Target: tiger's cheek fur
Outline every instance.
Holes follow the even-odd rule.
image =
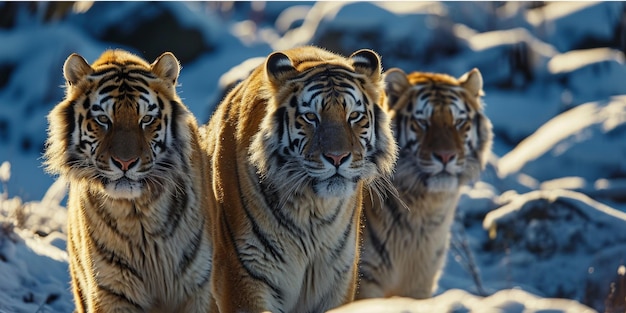
[[[104,132],[98,124],[90,118],[88,112],[80,112],[81,116],[77,119],[78,123],[76,126],[77,131],[77,135],[72,137],[73,141],[69,145],[75,147],[82,157],[95,163],[103,160],[98,160],[97,153],[100,143],[100,138],[104,137]]]
[[[104,133],[100,126],[90,117],[90,113],[84,109],[85,104],[78,104],[74,104],[65,108],[65,112],[57,112],[58,108],[55,108],[49,116],[49,120],[51,125],[62,123],[66,125],[72,125],[61,131],[55,127],[51,129],[51,133],[59,131],[63,133],[55,136],[64,138],[60,142],[54,141],[50,141],[47,150],[52,151],[56,149],[60,149],[64,150],[64,163],[57,166],[58,168],[62,168],[62,172],[66,173],[72,177],[79,178],[87,178],[97,175],[97,169],[102,161],[98,159],[99,138],[103,137]],[[88,98],[82,102],[89,103]]]

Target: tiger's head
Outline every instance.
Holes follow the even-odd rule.
[[[481,100],[483,83],[481,74],[478,69],[473,69],[457,79],[446,74],[415,72],[407,74],[398,68],[388,70],[385,74],[386,93],[385,110],[391,115],[395,137],[401,150],[394,179],[395,185],[399,191],[410,191],[420,187],[433,192],[450,191],[455,192],[459,186],[478,178],[485,165],[488,152],[491,148],[492,138],[491,121],[483,114],[483,104]]]
[[[335,197],[350,196],[361,182],[378,184],[380,177],[384,180],[391,176],[397,154],[397,148],[391,132],[388,118],[378,105],[383,91],[380,57],[374,52],[366,49],[357,51],[347,58],[313,47],[303,47],[270,54],[263,67],[264,98],[269,102],[258,133],[253,137],[251,158],[263,180],[279,189],[297,193],[309,188],[319,197]]]
[[[153,195],[170,182],[166,180],[181,162],[181,155],[190,149],[185,143],[189,140],[190,132],[181,126],[190,114],[177,95],[175,89],[180,67],[178,61],[172,53],[164,53],[151,64],[136,56],[121,50],[107,50],[91,66],[78,54],[71,54],[65,62],[63,70],[66,81],[66,98],[48,114],[49,136],[46,144],[45,163],[49,172],[66,176],[71,181],[82,181],[102,191],[109,197],[115,199],[135,199],[141,196]]]

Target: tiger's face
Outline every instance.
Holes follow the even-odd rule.
[[[297,192],[310,187],[316,195],[323,197],[338,197],[352,195],[360,181],[370,182],[380,175],[390,175],[395,159],[396,149],[386,116],[378,106],[381,74],[379,57],[371,50],[359,50],[346,60],[335,55],[311,55],[303,54],[287,55],[280,52],[271,55],[265,63],[266,78],[271,87],[270,104],[259,133],[254,139],[252,147],[252,160],[257,166],[264,179],[269,181],[279,189]]]
[[[178,114],[176,110],[180,102],[175,93],[175,86],[179,71],[179,63],[171,53],[165,53],[151,65],[137,57],[121,51],[106,51],[91,67],[81,56],[74,54],[67,59],[64,66],[64,74],[67,81],[67,98],[50,113],[51,134],[48,144],[48,166],[54,170],[68,175],[72,179],[83,179],[101,188],[107,196],[116,199],[132,199],[151,194],[163,187],[165,177],[169,177],[177,158],[173,141],[178,134],[172,125]],[[51,125],[66,125],[55,128]]]
[[[477,179],[485,163],[485,153],[491,148],[491,124],[484,114],[481,100],[482,90],[482,76],[476,68],[457,79],[444,74],[414,72],[408,75],[398,69],[390,69],[385,76],[387,98],[385,105],[392,119],[396,139],[400,148],[400,152],[394,180],[399,190],[409,191],[421,186],[432,192],[447,191],[454,191],[462,184]]]

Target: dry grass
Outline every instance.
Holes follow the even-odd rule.
[[[622,313],[626,312],[626,265],[621,265],[618,269],[616,277],[612,283],[611,281],[610,289],[609,293],[605,302],[605,313]]]

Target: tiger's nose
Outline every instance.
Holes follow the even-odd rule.
[[[333,153],[324,153],[324,157],[331,162],[334,166],[338,167],[339,166],[348,159],[349,153],[343,153],[339,154]]]
[[[456,153],[452,151],[435,151],[437,152],[433,152],[433,155],[436,160],[438,160],[444,165],[448,164],[451,161],[456,157]]]
[[[115,156],[112,156],[112,160],[115,165],[119,168],[124,171],[127,171],[138,162],[139,157],[132,158],[128,160],[123,160]]]

